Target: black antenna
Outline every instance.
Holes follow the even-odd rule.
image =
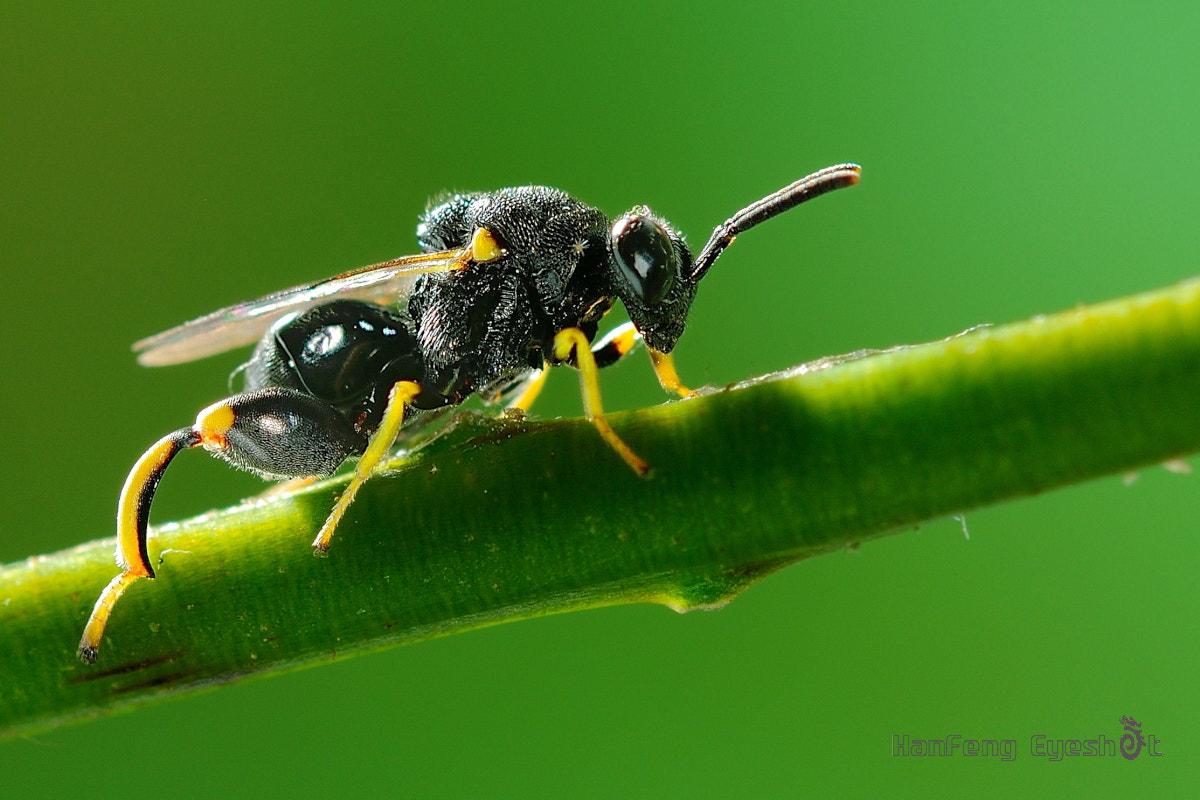
[[[770,195],[755,202],[738,212],[724,223],[716,228],[694,263],[691,277],[694,282],[700,280],[724,250],[736,236],[760,223],[796,206],[830,191],[854,185],[860,180],[861,168],[858,164],[848,163],[827,167],[809,175]]]

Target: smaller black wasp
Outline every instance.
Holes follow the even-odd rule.
[[[524,410],[533,402],[549,365],[569,364],[580,371],[585,414],[608,444],[641,476],[650,468],[605,422],[596,369],[612,364],[644,339],[662,388],[687,396],[669,355],[682,333],[699,281],[737,234],[818,195],[858,183],[860,166],[844,163],[815,172],[746,207],[716,228],[697,258],[669,224],[642,205],[611,221],[601,212],[554,188],[531,186],[454,196],[424,214],[417,231],[422,254],[396,258],[215,312],[134,344],[144,366],[180,363],[258,342],[245,371],[245,391],[204,408],[193,425],[160,438],[133,466],[119,498],[116,561],[123,571],[101,592],[81,639],[78,656],[93,664],[115,602],[135,580],[154,577],[147,550],[148,519],[154,492],[169,463],[182,449],[201,447],[238,467],[271,479],[330,475],[348,458],[358,458],[355,473],[312,544],[322,553],[357,492],[393,446],[405,421],[462,402],[472,394]],[[619,299],[631,320],[593,345],[600,321]]]

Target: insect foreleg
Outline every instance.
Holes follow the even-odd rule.
[[[643,339],[632,322],[626,322],[611,331],[591,348],[598,368],[603,368],[615,363],[629,353]],[[681,383],[675,368],[671,355],[646,347],[659,383],[665,391],[677,393],[682,397],[690,397],[695,393]]]

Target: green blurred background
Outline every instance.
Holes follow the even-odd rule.
[[[131,341],[228,303],[414,249],[415,217],[438,192],[541,182],[562,187],[614,214],[645,201],[700,242],[733,210],[815,168],[846,159],[864,164],[863,183],[778,219],[742,238],[705,280],[676,358],[685,382],[721,384],[833,353],[936,339],[978,323],[1009,321],[1172,283],[1195,272],[1200,11],[1195,4],[1063,3],[647,3],[519,5],[447,2],[313,6],[206,3],[203,12],[147,5],[13,4],[0,15],[0,208],[4,398],[1,562],[110,535],[116,494],[129,466],[149,443],[222,395],[239,354],[161,371],[136,367]],[[953,519],[784,570],[718,613],[678,616],[657,606],[622,607],[523,622],[251,682],[0,745],[0,796],[211,796],[219,794],[502,796],[1059,796],[1065,794],[1183,796],[1200,767],[1196,573],[1200,572],[1196,478],[1151,467],[1130,484],[1117,477],[967,515],[970,540]],[[195,455],[173,466],[155,510],[159,522],[233,502],[263,485]],[[1164,758],[1031,758],[1028,738],[1119,738],[1121,714],[1134,715],[1163,742]],[[1019,739],[1017,760],[890,757],[891,735]],[[664,399],[642,357],[605,374],[606,405],[625,409]],[[535,410],[543,416],[579,414],[575,376],[562,371]]]

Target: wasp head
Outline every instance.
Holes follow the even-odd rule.
[[[609,248],[614,266],[612,277],[614,293],[622,302],[631,320],[650,348],[665,353],[671,352],[682,333],[696,290],[696,281],[692,276],[692,256],[682,236],[643,205],[619,217],[612,225],[609,238]]]

